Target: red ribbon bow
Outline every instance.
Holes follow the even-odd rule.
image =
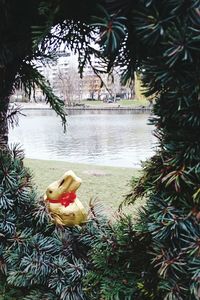
[[[56,199],[46,199],[51,203],[59,203],[66,207],[75,201],[76,197],[76,194],[73,192],[66,192],[68,193],[63,193],[59,198],[55,200]]]

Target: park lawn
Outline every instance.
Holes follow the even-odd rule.
[[[104,102],[99,100],[81,100],[81,103],[85,104],[87,106],[99,106],[104,104]]]
[[[54,181],[59,179],[65,172],[71,169],[83,180],[82,184],[78,190],[77,195],[84,205],[88,207],[88,204],[91,199],[95,200],[95,199],[102,203],[106,214],[111,215],[116,212],[125,195],[130,191],[130,181],[133,176],[139,176],[140,172],[138,169],[130,168],[126,168],[103,166],[65,162],[59,161],[53,161],[30,159],[25,159],[25,165],[31,170],[33,177],[33,182],[35,183],[39,196],[43,195],[48,185]],[[128,212],[131,208],[124,208],[124,212]]]
[[[124,99],[119,101],[118,104],[120,104],[120,106],[129,106],[134,107],[143,106],[147,106],[149,105],[149,101],[144,98],[142,99],[126,99],[128,100]]]
[[[108,105],[117,104],[121,106],[122,107],[133,107],[144,106],[148,106],[149,104],[149,103],[146,99],[142,98],[144,99],[124,99],[120,100],[115,103],[106,103],[102,101],[98,100],[82,100],[81,103],[85,104],[87,106],[104,106]]]

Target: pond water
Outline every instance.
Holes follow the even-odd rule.
[[[59,160],[78,163],[86,163],[100,165],[127,167],[140,167],[142,161],[152,156],[155,150],[156,140],[152,133],[154,127],[147,124],[150,115],[142,113],[136,114],[131,111],[120,112],[112,111],[74,111],[69,113],[67,117],[67,129],[64,134],[60,119],[52,110],[24,110],[23,112],[27,116],[20,116],[19,121],[19,125],[10,131],[9,140],[9,144],[18,143],[22,144],[26,157],[29,158],[51,160]]]

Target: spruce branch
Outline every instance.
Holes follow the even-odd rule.
[[[61,118],[63,126],[65,131],[66,127],[66,114],[65,109],[64,102],[55,95],[49,83],[45,78],[39,71],[37,67],[32,63],[28,62],[24,62],[21,66],[20,71],[19,69],[18,75],[15,82],[15,86],[16,88],[23,87],[24,91],[30,98],[32,93],[34,95],[36,88],[40,88],[42,92],[45,97],[46,103],[49,103],[52,108],[57,114]]]

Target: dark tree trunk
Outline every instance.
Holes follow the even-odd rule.
[[[17,70],[17,65],[15,64],[13,65],[8,67],[4,67],[0,68],[0,149],[6,149],[8,146],[8,124],[7,115],[9,106],[10,96],[12,95],[13,89],[13,85],[15,77]]]
[[[0,114],[0,149],[6,148],[8,143],[8,126],[7,117],[7,113],[9,102],[9,97],[4,97],[4,99],[1,95]]]
[[[0,72],[0,148],[7,148],[8,142],[8,123],[7,119],[10,97],[13,92],[13,86],[15,79],[15,77],[21,64],[25,58],[30,60],[32,57],[32,37],[31,30],[32,26],[42,24],[43,18],[38,12],[39,1],[28,0],[30,1],[23,0],[19,1],[7,0],[9,1],[0,1]]]

